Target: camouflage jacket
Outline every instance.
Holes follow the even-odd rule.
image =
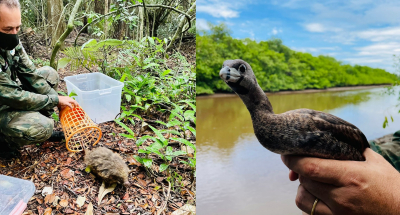
[[[369,142],[371,149],[380,154],[394,167],[400,172],[400,131],[398,131],[394,133],[391,141],[380,144],[374,141]]]
[[[20,110],[29,110],[33,111],[44,110],[52,110],[58,103],[58,94],[46,80],[42,76],[38,74],[36,68],[31,60],[30,60],[21,43],[13,50],[9,51],[0,49],[0,110],[3,110],[9,107]],[[22,85],[17,83],[17,77]]]

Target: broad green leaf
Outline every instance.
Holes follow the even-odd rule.
[[[140,149],[139,148],[138,153],[149,154],[152,152],[142,149]]]
[[[59,116],[54,112],[53,111],[52,117],[54,120],[54,121],[58,122],[59,120]]]
[[[159,130],[150,125],[149,126],[158,137],[163,143],[166,141],[166,140]]]
[[[68,65],[68,63],[72,60],[69,58],[63,58],[59,60],[58,63],[57,70],[63,68],[67,65]]]
[[[69,96],[67,94],[61,91],[57,91],[58,93],[64,96]]]
[[[187,130],[188,128],[194,135],[195,137],[196,135],[196,130],[192,127],[191,126],[187,126]]]
[[[148,64],[142,67],[143,70],[151,67],[157,66],[158,68],[159,64],[153,63],[149,63],[151,64]]]
[[[174,119],[172,120],[167,123],[167,127],[169,128],[175,126],[179,125],[177,126],[179,126],[183,123],[175,119]]]
[[[160,121],[154,121],[156,122],[163,125],[167,126],[167,123]]]
[[[145,165],[147,168],[151,168],[153,160],[148,158],[143,158],[144,167]]]
[[[171,137],[173,138],[169,138],[178,142],[180,142],[190,147],[195,151],[196,151],[196,146],[189,142],[189,141],[182,138],[175,138]]]
[[[79,96],[74,92],[76,91],[73,91],[67,96],[72,97]]]
[[[165,70],[161,75],[163,77],[170,73],[172,70],[168,69],[169,70]]]
[[[91,39],[85,43],[81,46],[81,50],[82,50],[87,47],[88,48],[92,48],[96,46],[97,42],[95,39]]]
[[[148,135],[144,135],[146,136],[142,136],[139,140],[136,141],[136,145],[139,146],[143,144],[147,139],[151,139],[151,140],[155,141],[156,138]]]
[[[154,40],[152,37],[148,37],[148,39],[150,42],[150,44],[154,46],[155,45]]]
[[[161,164],[159,170],[161,172],[165,171],[168,167],[170,165],[163,163],[165,164]]]
[[[135,139],[135,137],[131,135],[120,133],[119,135],[129,139]]]
[[[163,130],[162,133],[169,133],[174,134],[180,136],[181,134],[181,133],[175,130]]]
[[[114,119],[115,122],[126,130],[133,136],[135,136],[135,134],[130,128],[120,121],[116,119],[115,121]]]
[[[136,155],[134,155],[132,156],[136,159],[135,160],[142,164],[144,164],[143,161],[144,160],[140,157]]]
[[[172,155],[177,156],[187,154],[185,151],[175,151],[175,153],[174,151]]]
[[[132,95],[126,94],[125,95],[126,99],[129,103],[130,102],[132,97],[130,96]]]

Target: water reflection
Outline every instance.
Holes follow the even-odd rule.
[[[198,117],[199,122],[197,128],[198,137],[197,188],[197,211],[199,215],[228,214],[301,214],[294,202],[298,182],[289,182],[288,177],[288,170],[282,163],[279,155],[269,152],[260,145],[254,135],[249,113],[242,102],[238,97],[221,97],[219,98],[200,98],[197,103]],[[304,93],[288,94],[278,94],[268,95],[276,113],[280,113],[290,110],[301,108],[308,108],[331,113],[354,124],[364,132],[368,139],[376,138],[400,129],[400,119],[394,107],[397,103],[396,96],[382,95],[383,88],[337,92]],[[393,114],[395,121],[386,129],[382,128],[383,119],[385,115]]]

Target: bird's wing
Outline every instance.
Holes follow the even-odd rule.
[[[362,152],[370,146],[365,136],[357,127],[350,123],[340,118],[330,114],[322,112],[309,109],[299,109],[287,112],[286,113],[305,115],[309,115],[314,123],[316,128],[321,131],[327,131],[331,133],[333,137],[340,141],[344,142],[352,146]]]

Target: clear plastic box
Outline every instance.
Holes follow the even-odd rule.
[[[116,116],[120,113],[121,97],[122,90],[124,83],[111,78],[101,73],[96,72],[96,73],[81,74],[72,76],[65,77],[64,79],[67,85],[68,95],[73,91],[78,95],[75,98],[80,105],[89,117],[96,123],[100,123],[114,120]]]
[[[21,215],[27,207],[28,202],[35,192],[35,188],[34,184],[30,181],[4,175],[0,175],[0,215]]]

